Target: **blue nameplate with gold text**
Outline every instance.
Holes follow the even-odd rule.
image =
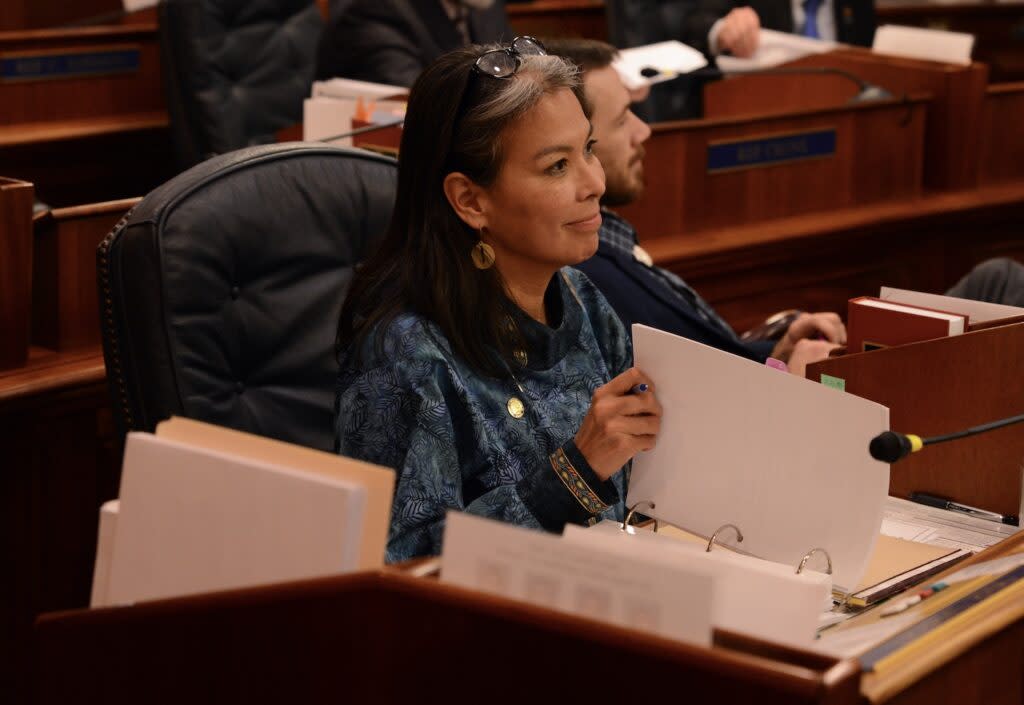
[[[135,72],[139,70],[141,53],[138,47],[80,52],[71,52],[16,55],[8,54],[0,57],[0,82],[28,81],[114,74]]]
[[[834,156],[836,149],[836,129],[831,129],[819,130],[724,142],[713,143],[708,146],[707,171],[711,173],[774,165],[796,161]]]

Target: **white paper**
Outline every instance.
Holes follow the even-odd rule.
[[[99,607],[109,604],[109,581],[114,539],[116,532],[119,509],[119,499],[106,501],[100,508],[97,546],[90,603],[90,607]]]
[[[889,409],[877,404],[656,329],[633,325],[635,365],[652,379],[664,413],[656,448],[634,458],[627,502],[655,501],[654,516],[706,537],[728,522],[737,525],[746,537],[742,549],[756,556],[795,567],[811,548],[823,547],[832,559],[835,588],[845,590],[860,583],[877,540],[889,483],[889,465],[872,460],[867,450],[871,438],[889,428]]]
[[[722,55],[716,58],[716,63],[721,70],[727,73],[731,71],[747,71],[773,67],[799,59],[805,56],[827,52],[838,46],[835,42],[828,41],[762,28],[759,33],[758,47],[753,56],[745,59],[728,55]]]
[[[336,99],[324,97],[305,98],[303,105],[303,141],[317,141],[352,131],[352,123],[356,110],[356,105],[354,101]],[[352,147],[352,136],[330,141],[334,146]]]
[[[126,12],[134,12],[156,6],[158,4],[158,0],[122,0],[123,7]]]
[[[966,315],[971,323],[978,323],[1012,317],[1024,316],[1024,308],[978,301],[882,286],[878,298],[888,301],[910,305],[936,309]]]
[[[704,548],[644,530],[622,531],[620,523],[604,521],[588,529],[570,524],[565,527],[563,538],[570,543],[611,548],[623,555],[642,557],[707,573],[714,579],[713,626],[771,641],[802,647],[810,646],[815,639],[821,613],[831,607],[831,581],[828,575],[808,570],[798,575],[792,567],[734,553],[721,548],[707,552]]]
[[[941,30],[893,25],[883,25],[876,29],[872,50],[876,53],[969,66],[975,37],[970,34]]]
[[[708,62],[702,53],[678,41],[672,40],[633,48],[621,49],[613,65],[626,87],[632,90],[648,85],[676,78],[680,75],[705,67]],[[654,69],[658,71],[657,75],[648,78],[640,72],[645,69]]]
[[[363,486],[322,475],[248,460],[140,433],[128,434],[122,474],[119,513],[110,570],[109,603],[116,604],[342,573],[354,569],[358,563],[367,493]]]
[[[344,78],[334,78],[323,81],[315,81],[312,86],[311,97],[326,97],[340,99],[354,99],[358,98],[371,99],[383,99],[408,94],[409,88]]]
[[[601,547],[571,544],[554,535],[453,511],[447,514],[441,562],[441,580],[448,583],[644,631],[696,645],[709,646],[711,642],[712,577],[679,565],[627,555]]]

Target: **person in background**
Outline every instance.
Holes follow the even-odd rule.
[[[351,0],[336,16],[332,17],[321,38],[318,52],[316,74],[318,80],[342,77],[406,87],[411,86],[421,72],[444,52],[473,43],[480,44],[511,40],[513,35],[508,23],[503,0]]]
[[[605,171],[606,187],[602,202],[605,207],[598,251],[595,256],[578,266],[602,291],[627,327],[639,323],[664,330],[762,363],[769,356],[786,362],[793,373],[803,375],[806,364],[826,358],[830,351],[847,341],[845,327],[836,313],[801,314],[790,323],[778,341],[744,342],[701,296],[675,274],[655,265],[639,243],[637,234],[632,225],[609,209],[630,203],[642,195],[644,188],[644,143],[651,134],[650,128],[631,112],[629,94],[611,64],[617,54],[614,47],[595,40],[570,39],[548,41],[549,50],[577,64],[583,70],[585,94],[591,105],[596,153]]]
[[[634,454],[654,447],[662,413],[650,380],[633,367],[628,334],[599,291],[584,275],[568,267],[591,257],[598,246],[604,173],[593,151],[593,141],[575,66],[558,57],[545,55],[535,39],[518,38],[506,47],[467,47],[442,56],[423,73],[412,88],[400,150],[397,195],[392,219],[379,249],[356,271],[338,323],[337,450],[344,455],[395,468],[398,473],[386,560],[396,561],[440,552],[446,511],[459,510],[539,529],[560,531],[567,522],[585,524],[602,515],[623,519],[627,466]]]
[[[1011,306],[1024,307],[1024,265],[1015,260],[1007,258],[992,258],[977,265],[957,282],[945,295]]]
[[[698,0],[686,18],[682,41],[702,51],[710,57],[725,53],[744,58],[752,57],[759,44],[761,27],[796,34],[812,38],[871,47],[876,24],[874,0]]]

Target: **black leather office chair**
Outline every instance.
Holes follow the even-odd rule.
[[[105,362],[119,431],[150,430],[170,415],[180,415],[325,450],[334,446],[334,404],[337,364],[333,349],[338,313],[355,264],[363,259],[372,240],[386,229],[394,199],[397,169],[392,159],[364,151],[298,143],[252,147],[206,161],[149,193],[114,229],[98,248],[97,259]]]
[[[324,23],[315,0],[161,0],[158,11],[162,69],[173,140],[180,168],[185,169],[211,156],[253,145],[274,142],[274,131],[301,122],[303,99],[309,96],[314,70],[315,52]]]

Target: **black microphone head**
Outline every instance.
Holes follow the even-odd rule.
[[[912,450],[910,441],[905,435],[890,431],[886,431],[873,438],[869,445],[870,455],[875,459],[883,462],[892,463],[908,455]]]

